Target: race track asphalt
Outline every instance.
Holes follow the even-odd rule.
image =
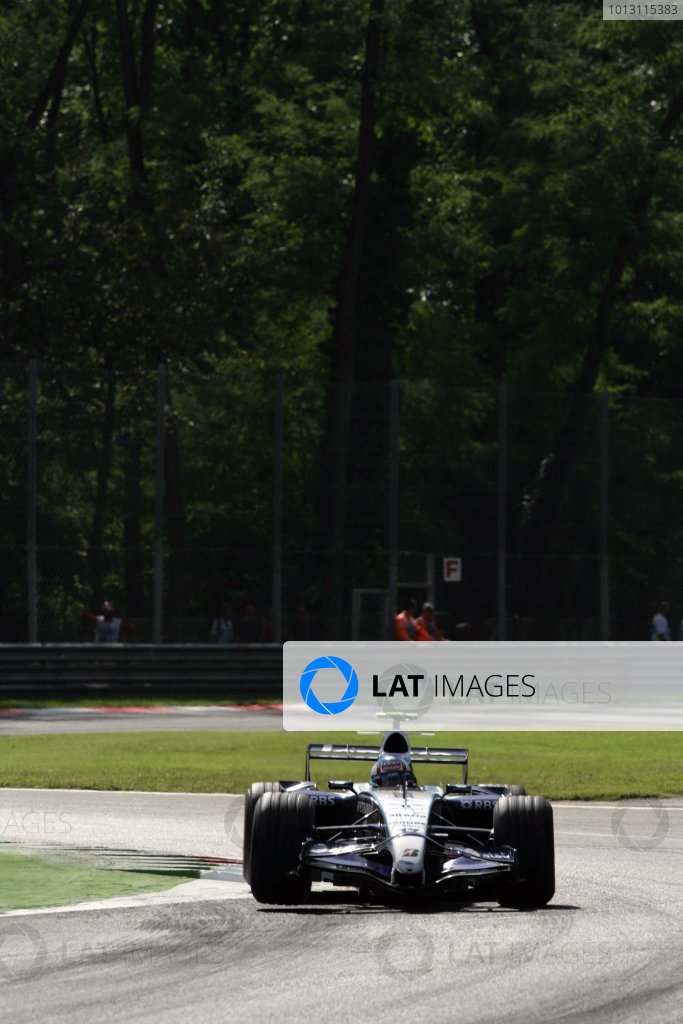
[[[100,733],[128,733],[154,731],[195,731],[199,730],[222,731],[282,731],[282,711],[265,709],[257,711],[227,708],[219,710],[213,709],[176,712],[172,710],[156,713],[152,711],[138,712],[95,711],[62,709],[49,713],[23,713],[15,717],[0,714],[0,736]]]
[[[3,1021],[82,1024],[136,1021],[158,1024],[283,1021],[459,1022],[463,1024],[680,1024],[683,1004],[683,799],[602,804],[555,804],[558,885],[555,898],[546,909],[534,912],[506,911],[492,904],[379,906],[364,903],[349,890],[319,891],[304,907],[280,908],[258,906],[234,874],[221,881],[191,883],[157,903],[99,904],[93,909],[0,915],[0,1015]],[[0,790],[0,838],[10,842],[94,844],[231,857],[241,845],[241,798],[220,795],[99,793],[58,791]]]

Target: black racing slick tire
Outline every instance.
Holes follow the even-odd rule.
[[[248,789],[245,796],[244,809],[243,842],[243,874],[245,881],[250,882],[250,866],[254,810],[259,799],[266,793],[280,791],[280,782],[255,782]]]
[[[501,906],[520,909],[545,906],[555,893],[555,869],[553,812],[549,801],[542,797],[518,795],[500,798],[494,809],[493,828],[495,846],[509,845],[517,851],[519,880],[499,879],[496,892],[497,900]]]
[[[300,793],[265,793],[258,802],[254,812],[252,834],[250,885],[252,893],[258,902],[270,904],[293,904],[305,901],[311,890],[311,872],[299,870],[303,842],[312,837],[314,808],[307,795]]]

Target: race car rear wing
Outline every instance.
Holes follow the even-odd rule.
[[[308,744],[306,756],[305,780],[310,782],[310,762],[314,760],[375,762],[381,754],[381,748],[376,746],[338,744]],[[449,764],[462,765],[462,782],[467,783],[468,767],[468,749],[459,749],[421,746],[411,748],[408,755],[412,763]]]

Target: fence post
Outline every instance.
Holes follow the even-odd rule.
[[[155,525],[154,570],[153,629],[153,642],[161,645],[163,634],[163,606],[164,508],[165,470],[164,463],[165,445],[166,372],[164,366],[159,366],[157,371],[156,392],[156,433],[155,456]]]
[[[609,394],[603,391],[600,395],[600,517],[599,540],[600,588],[600,638],[604,641],[609,640],[610,636],[609,577],[609,526],[608,522],[609,476]]]
[[[28,416],[28,454],[27,477],[27,583],[28,643],[38,643],[38,584],[37,561],[37,410],[38,384],[38,371],[37,362],[34,358],[29,363],[28,373],[29,379],[28,397],[29,401]]]
[[[506,576],[507,509],[507,472],[508,450],[508,387],[502,384],[498,390],[498,459],[497,482],[497,634],[499,642],[507,639]]]
[[[276,374],[275,389],[274,448],[272,514],[272,609],[273,643],[282,644],[282,511],[284,416],[284,373],[280,371]]]
[[[399,518],[399,418],[400,384],[399,380],[391,380],[390,385],[390,470],[389,493],[389,546],[388,585],[388,619],[389,639],[394,639],[392,626],[393,618],[397,614]]]

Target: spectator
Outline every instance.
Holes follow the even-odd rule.
[[[442,641],[444,638],[437,626],[434,615],[434,608],[431,603],[425,602],[422,607],[421,615],[416,620],[416,635],[415,639],[421,641]]]
[[[456,641],[469,641],[473,639],[473,629],[471,623],[466,621],[458,622],[455,628],[455,635],[454,637]]]
[[[417,609],[417,602],[412,598],[402,604],[402,610],[395,616],[395,639],[399,641],[411,641],[416,639],[417,630],[416,626],[415,613]]]
[[[215,644],[225,645],[233,642],[234,636],[234,631],[232,615],[232,606],[228,603],[223,603],[220,616],[213,621],[210,632],[211,642]]]
[[[651,641],[671,641],[671,634],[668,617],[670,606],[667,601],[661,601],[657,612],[652,619],[651,624]]]
[[[310,626],[308,613],[303,603],[299,603],[290,619],[288,639],[301,640],[308,640],[310,637]]]
[[[114,643],[121,642],[126,636],[136,631],[136,625],[122,617],[116,615],[114,602],[110,600],[105,600],[102,605],[100,614],[96,615],[86,611],[82,615],[83,620],[88,622],[95,627],[94,643]]]
[[[273,608],[269,607],[262,620],[261,627],[260,641],[263,643],[274,643],[274,619]],[[284,625],[282,628],[284,634]]]
[[[256,643],[260,641],[262,633],[261,623],[258,617],[255,605],[248,603],[245,607],[242,619],[239,621],[237,630],[239,643]]]

